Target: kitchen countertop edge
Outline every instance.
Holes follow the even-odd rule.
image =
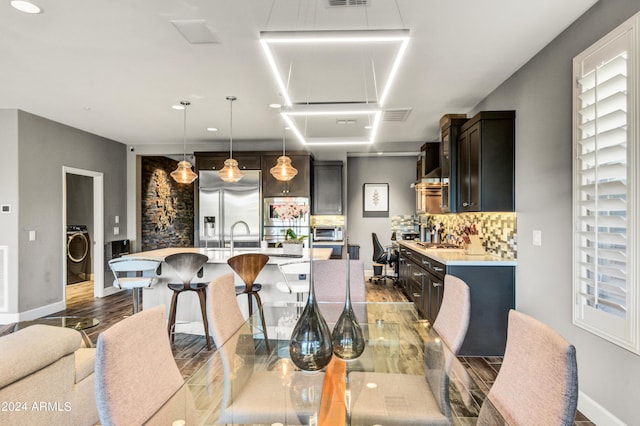
[[[450,266],[460,265],[469,266],[517,266],[517,260],[513,259],[503,259],[489,254],[479,255],[469,255],[464,252],[464,249],[426,249],[421,247],[414,241],[398,240],[397,243],[430,258]]]

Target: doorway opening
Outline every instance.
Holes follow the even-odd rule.
[[[63,235],[63,293],[66,306],[99,297],[104,296],[104,240],[103,173],[63,166]]]

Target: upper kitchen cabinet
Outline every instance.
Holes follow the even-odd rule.
[[[457,204],[459,212],[494,211],[515,211],[515,111],[485,111],[479,113],[462,125],[459,130],[458,145],[458,188]]]
[[[294,155],[288,154],[292,161],[292,166],[298,170],[298,174],[290,181],[286,182],[279,181],[271,175],[270,169],[275,166],[280,155],[264,155],[262,158],[262,171],[263,197],[309,197],[311,192],[310,187],[310,168],[311,160],[309,155]]]
[[[341,161],[314,161],[313,167],[312,215],[343,215],[343,190],[342,186],[343,164]]]
[[[457,165],[458,153],[458,139],[460,127],[467,121],[466,114],[447,114],[442,117],[440,121],[441,136],[440,151],[441,205],[442,212],[457,212],[457,193],[458,185],[457,176],[458,169]]]
[[[196,170],[221,170],[224,166],[224,161],[229,158],[229,152],[216,152],[212,153],[196,153]],[[251,152],[244,153],[240,152],[234,152],[233,157],[238,163],[239,170],[261,170],[261,157],[259,154]]]

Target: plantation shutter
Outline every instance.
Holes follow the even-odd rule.
[[[636,16],[574,59],[574,76],[576,83],[574,94],[574,290],[574,323],[633,351],[638,352],[638,328],[636,319],[638,307],[636,268],[637,214],[635,189],[636,185],[636,113],[635,50]]]

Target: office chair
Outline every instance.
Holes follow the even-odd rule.
[[[372,233],[373,251],[374,275],[368,280],[373,283],[378,283],[382,282],[386,283],[386,279],[388,278],[393,280],[394,286],[397,281],[396,267],[398,262],[398,256],[391,251],[391,247],[385,248],[380,243],[376,233]],[[376,264],[383,265],[384,271],[382,275],[375,275],[375,268]],[[387,266],[394,268],[394,275],[387,275]]]

